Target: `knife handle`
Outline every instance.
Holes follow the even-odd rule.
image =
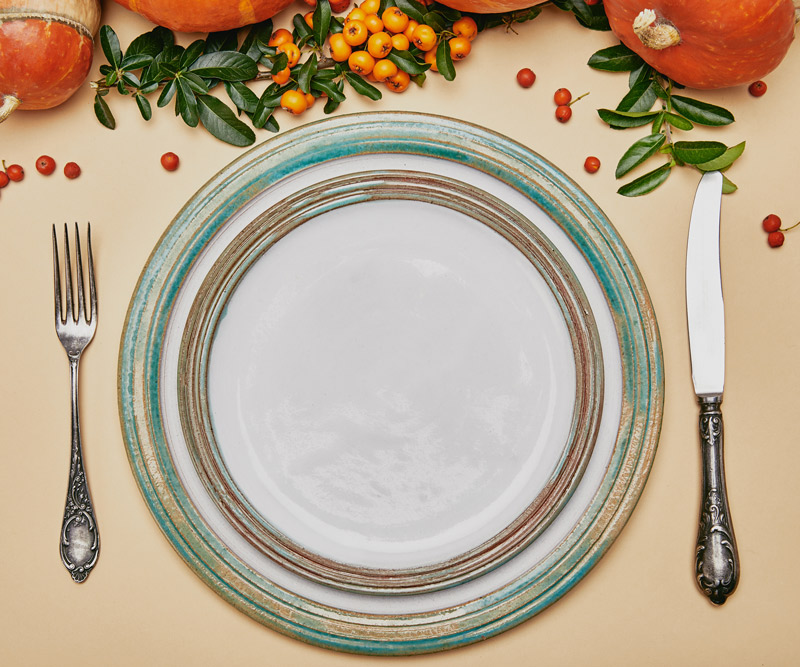
[[[739,581],[739,558],[728,504],[723,455],[723,422],[721,410],[721,397],[700,397],[700,408],[699,427],[702,451],[703,476],[702,485],[702,503],[700,514],[696,553],[696,577],[699,586],[713,604],[721,606],[734,591]]]

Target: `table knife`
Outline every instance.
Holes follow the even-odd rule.
[[[712,603],[721,606],[736,587],[739,577],[739,559],[728,503],[723,456],[723,419],[721,409],[724,383],[725,354],[724,310],[720,264],[720,215],[723,178],[721,172],[710,172],[703,175],[697,190],[692,211],[687,246],[686,285],[687,317],[693,385],[700,406],[699,427],[702,456],[702,494],[696,552],[696,578],[699,586]]]

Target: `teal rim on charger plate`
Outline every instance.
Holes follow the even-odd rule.
[[[543,610],[572,588],[609,548],[629,518],[643,489],[655,455],[663,411],[663,362],[656,318],[642,278],[623,241],[599,208],[576,184],[539,155],[504,136],[464,122],[436,116],[402,112],[379,112],[329,118],[283,133],[242,155],[205,185],[169,225],[144,268],[132,298],[122,336],[119,361],[119,407],[122,428],[132,469],[147,505],[170,543],[203,581],[228,602],[256,620],[284,634],[326,648],[359,653],[397,655],[431,652],[462,646],[501,633]],[[308,599],[279,586],[246,564],[211,530],[187,494],[172,458],[163,425],[160,399],[163,336],[180,290],[196,259],[227,220],[262,191],[315,165],[367,154],[416,155],[466,165],[515,189],[544,211],[569,238],[589,266],[600,287],[614,323],[621,363],[622,401],[618,432],[598,490],[564,539],[531,569],[486,595],[447,608],[395,615],[350,611]]]

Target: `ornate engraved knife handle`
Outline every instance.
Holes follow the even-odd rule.
[[[723,457],[723,422],[721,410],[721,397],[699,398],[700,408],[699,427],[701,440],[703,469],[702,496],[696,554],[696,576],[699,587],[715,605],[722,605],[736,588],[739,578],[739,558],[728,504]]]
[[[70,573],[74,581],[80,583],[85,580],[96,563],[99,553],[99,535],[93,507],[89,493],[83,462],[78,406],[77,391],[78,359],[70,357],[70,378],[72,401],[72,421],[71,460],[68,487],[60,541],[60,550],[62,562]]]

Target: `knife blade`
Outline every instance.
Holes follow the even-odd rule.
[[[739,558],[728,502],[723,453],[723,421],[721,409],[725,371],[725,332],[720,257],[720,220],[723,177],[719,171],[704,174],[697,189],[691,216],[687,245],[686,284],[687,319],[693,384],[700,406],[699,427],[703,469],[701,506],[696,551],[695,576],[700,588],[714,604],[721,605],[736,588],[739,578]]]

